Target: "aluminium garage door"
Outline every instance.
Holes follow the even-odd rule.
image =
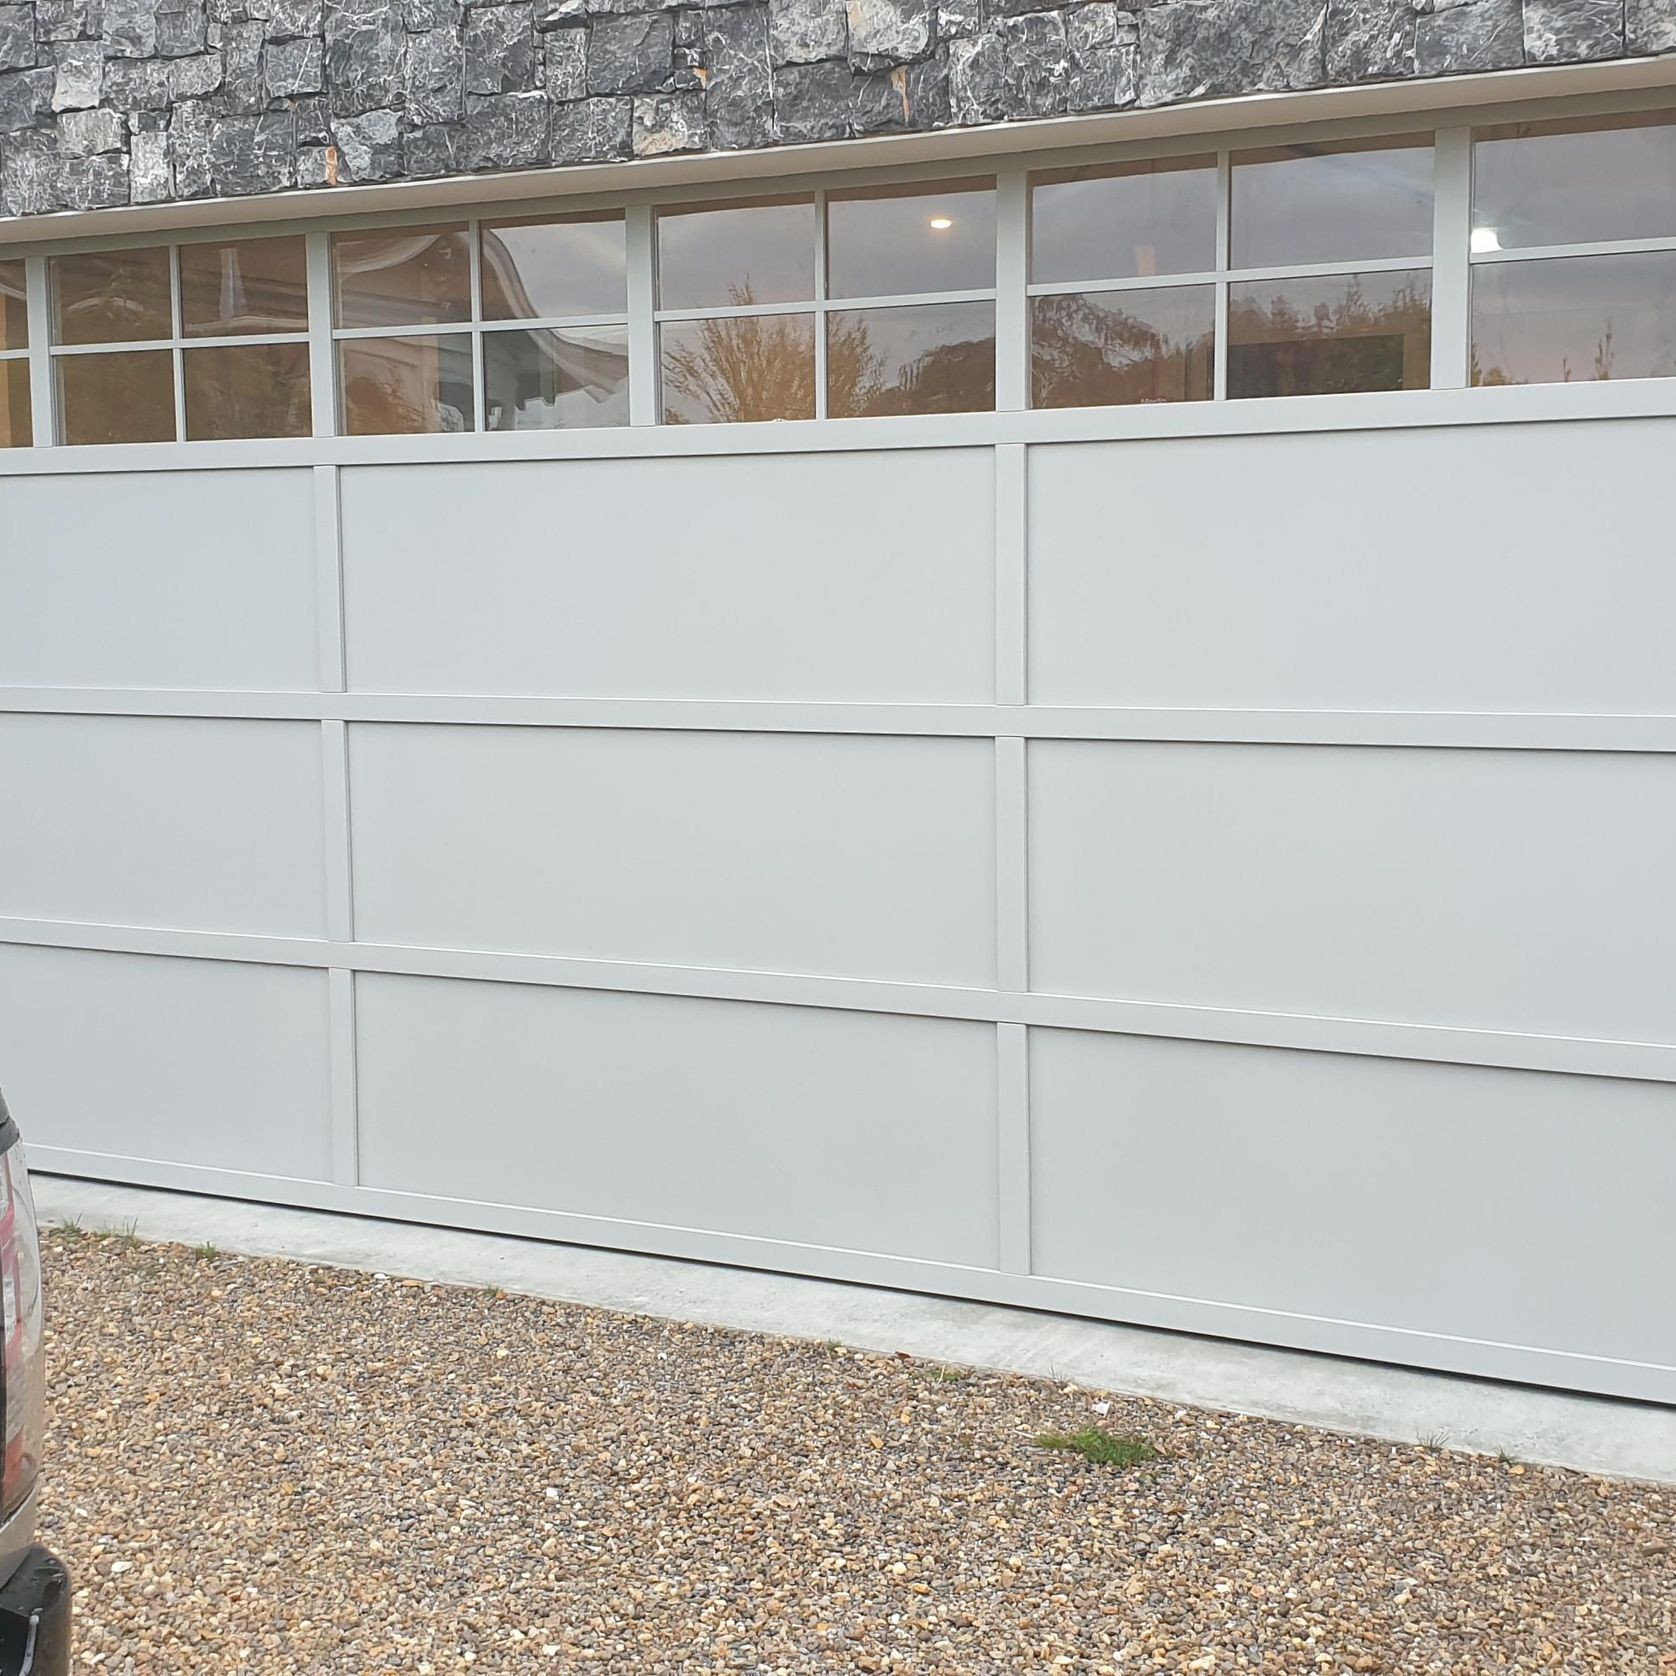
[[[0,1076],[45,1169],[847,1278],[1640,1397],[1675,1401],[1676,1175],[1675,577],[1662,487],[1676,441],[1676,400],[1607,386],[693,427],[32,450],[0,462]]]

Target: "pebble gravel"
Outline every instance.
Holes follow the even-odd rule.
[[[51,1406],[43,1534],[74,1570],[78,1671],[183,1673],[790,1672],[1608,1672],[1660,1676],[1676,1670],[1676,1490],[1175,1407],[1034,1380],[303,1264],[235,1257],[66,1228],[46,1233]],[[1165,1458],[1122,1470],[1034,1447],[1037,1435],[1092,1426],[1146,1437]]]

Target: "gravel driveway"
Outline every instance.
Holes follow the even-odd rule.
[[[1606,1671],[1650,1676],[1676,1669],[1676,1491],[1186,1410],[1064,1387],[510,1297],[55,1229],[46,1236],[54,1417],[45,1494],[46,1534],[76,1573],[81,1669],[163,1673],[596,1672],[1377,1672]],[[1148,1438],[1167,1458],[1119,1470],[1033,1446],[1038,1433],[1093,1425]]]

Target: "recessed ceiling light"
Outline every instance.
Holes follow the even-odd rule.
[[[930,219],[929,225],[932,229],[941,231],[950,229],[953,223],[951,218],[944,216],[935,216]]]

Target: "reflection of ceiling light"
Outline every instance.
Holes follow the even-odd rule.
[[[1471,231],[1470,246],[1472,253],[1486,253],[1500,251],[1502,247],[1497,231],[1492,227],[1476,227]]]
[[[950,229],[953,223],[951,218],[944,216],[935,216],[930,219],[929,225],[932,229],[941,231]]]

